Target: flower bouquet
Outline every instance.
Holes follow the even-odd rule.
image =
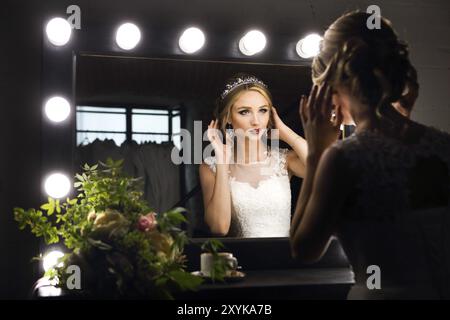
[[[186,220],[182,213],[185,209],[177,208],[159,214],[155,213],[142,198],[141,179],[127,177],[122,174],[122,160],[116,161],[108,159],[106,163],[92,166],[84,165],[82,173],[75,176],[76,180],[74,186],[79,192],[77,196],[62,203],[57,199],[48,198],[48,203],[41,205],[40,210],[15,208],[14,214],[21,230],[28,226],[37,237],[43,237],[47,244],[57,243],[62,239],[68,251],[56,266],[46,272],[46,276],[55,281],[58,287],[66,289],[71,273],[67,271],[69,266],[76,266],[81,272],[81,289],[86,296],[105,298],[134,298],[171,299],[176,291],[195,290],[203,280],[186,271],[186,260],[183,250],[188,240],[185,232],[179,228]]]

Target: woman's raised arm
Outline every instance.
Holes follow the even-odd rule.
[[[227,145],[222,143],[218,130],[218,121],[212,120],[208,127],[208,137],[215,151],[216,157],[216,168],[215,173],[204,163],[201,164],[199,170],[200,180],[202,188],[205,212],[204,218],[212,233],[222,236],[225,236],[229,231],[231,219],[231,199],[228,173],[231,154],[231,146],[229,137],[227,135]]]

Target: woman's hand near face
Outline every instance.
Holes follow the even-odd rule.
[[[332,88],[325,82],[320,88],[315,84],[308,98],[303,95],[300,103],[299,110],[308,146],[308,154],[314,156],[320,156],[325,150],[339,138],[341,124],[343,120],[343,116],[340,109],[335,109],[336,115],[332,120],[333,107],[332,102]]]
[[[226,143],[224,146],[220,131],[218,128],[218,120],[212,120],[208,126],[207,134],[208,138],[212,145],[214,149],[216,158],[218,164],[229,164],[231,161],[232,150],[231,150],[233,142],[230,136],[226,132]]]
[[[279,138],[283,141],[288,143],[290,136],[291,135],[295,134],[281,119],[278,114],[276,109],[273,105],[272,109],[274,122],[275,129],[279,129]]]
[[[275,128],[279,130],[279,139],[285,142],[291,146],[293,150],[289,155],[287,159],[288,168],[295,176],[303,178],[305,170],[306,162],[306,158],[308,153],[307,144],[304,138],[299,135],[286,125],[284,123],[279,116],[275,107],[272,107],[274,120]],[[272,136],[271,138],[276,138]]]

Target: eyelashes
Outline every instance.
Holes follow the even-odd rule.
[[[248,114],[249,111],[247,110],[243,110],[238,112],[240,113],[238,114],[244,115]],[[268,109],[263,109],[259,110],[259,112],[265,113],[268,112]]]

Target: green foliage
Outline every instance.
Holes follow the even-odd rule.
[[[211,253],[213,257],[213,266],[210,273],[210,277],[213,282],[218,281],[224,281],[227,273],[230,269],[227,259],[219,255],[219,250],[226,248],[221,241],[217,239],[211,238],[206,241],[202,244],[201,249],[206,252]]]
[[[83,288],[93,294],[107,295],[109,297],[131,297],[172,298],[172,292],[178,290],[194,290],[203,280],[186,272],[185,259],[183,251],[188,239],[184,231],[180,230],[180,224],[186,223],[182,208],[175,208],[167,212],[156,214],[142,198],[142,180],[125,176],[122,172],[122,160],[116,161],[108,159],[106,163],[92,166],[85,164],[82,173],[76,174],[74,186],[79,193],[73,200],[68,198],[62,203],[57,199],[48,198],[48,202],[41,205],[41,210],[14,208],[14,216],[21,230],[29,226],[32,233],[39,237],[43,237],[47,244],[56,243],[62,240],[70,252],[61,259],[64,265],[48,271],[46,275],[57,279],[60,285],[64,286],[67,276],[65,270],[68,265],[75,264],[82,268]]]
[[[217,254],[218,253],[220,249],[224,249],[225,248],[222,242],[217,239],[211,238],[204,242],[201,247],[202,250],[213,254]]]

